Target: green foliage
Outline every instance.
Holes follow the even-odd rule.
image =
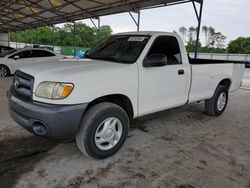
[[[213,27],[209,26],[209,27],[204,25],[201,29],[204,35],[205,43],[203,47],[199,41],[198,46],[198,52],[213,53],[225,53],[227,52],[225,48],[224,49],[226,36],[225,36],[220,32],[216,32],[216,31]],[[178,29],[179,33],[186,44],[186,48],[188,52],[194,52],[195,50],[196,40],[197,28],[191,26],[188,29],[183,26]]]
[[[227,49],[226,48],[212,47],[202,46],[202,45],[199,41],[198,46],[198,52],[207,53],[227,53]],[[194,52],[195,50],[196,41],[194,40],[190,41],[188,41],[186,47],[187,52]]]
[[[52,27],[48,26],[40,27],[36,29],[27,29],[26,31],[22,31],[14,33],[10,33],[10,41],[15,41],[25,43],[41,44],[61,46],[74,46],[74,24],[72,23],[68,23],[70,24],[65,24],[61,27]],[[75,30],[76,34],[75,36],[76,42],[75,46],[83,47],[88,48],[92,47],[95,43],[110,35],[111,35],[112,31],[111,27],[106,25],[101,26],[98,35],[98,32],[96,28],[88,26],[85,24],[81,22],[76,22],[75,25]]]
[[[187,52],[194,52],[195,50],[196,41],[194,40],[189,40],[187,43],[186,48]],[[201,51],[201,44],[199,41],[198,46],[198,51]]]
[[[104,25],[100,27],[99,36],[99,40],[102,40],[108,36],[112,33],[112,31],[111,27],[107,25]]]
[[[14,33],[10,33],[10,41],[15,41],[24,43],[41,44],[47,45],[66,46],[74,46],[74,26],[73,22],[68,24],[65,24],[61,27],[52,27],[48,26],[40,27],[36,29],[28,29],[25,31],[21,31]],[[250,37],[240,37],[230,42],[227,49],[225,47],[224,49],[226,36],[224,36],[221,32],[217,32],[213,27],[203,26],[202,31],[204,35],[205,43],[203,47],[199,41],[198,46],[198,52],[213,53],[237,53],[250,54]],[[100,26],[99,34],[95,27],[91,27],[81,22],[76,22],[75,25],[76,33],[75,37],[76,41],[75,46],[87,48],[90,48],[99,41],[108,36],[111,35],[112,31],[111,27],[107,25]],[[194,52],[195,48],[195,40],[196,36],[197,28],[193,27],[186,28],[182,26],[178,31],[181,36],[186,44],[186,48],[188,52]]]
[[[240,37],[235,40],[232,40],[228,45],[228,53],[237,53],[246,54],[250,54],[250,37]]]

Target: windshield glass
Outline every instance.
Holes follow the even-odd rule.
[[[17,49],[11,49],[11,50],[0,53],[0,57],[4,57],[17,51],[15,50]]]
[[[106,60],[121,63],[133,63],[137,60],[148,41],[150,36],[146,35],[115,35],[107,38],[98,44],[85,55],[86,58],[102,60]]]

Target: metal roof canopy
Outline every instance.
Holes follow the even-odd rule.
[[[29,28],[32,28],[40,26],[49,25],[89,18],[92,18],[118,13],[133,11],[137,12],[139,10],[157,7],[161,6],[165,6],[182,3],[191,2],[190,0],[1,0],[0,5],[0,32],[6,32],[22,30]]]
[[[192,2],[194,7],[195,12],[198,22],[196,49],[197,51],[201,20],[203,3],[203,0],[0,0],[0,32],[12,32],[43,26],[56,24],[66,22],[71,22],[77,20],[90,18],[95,27],[97,27],[92,20],[92,18],[98,19],[98,27],[100,26],[100,22],[99,17],[112,14],[128,12],[137,26],[137,30],[139,31],[140,21],[140,10],[142,10],[167,6]],[[135,19],[131,12],[138,13],[138,20]],[[200,4],[200,10],[198,13],[195,3],[196,2]]]

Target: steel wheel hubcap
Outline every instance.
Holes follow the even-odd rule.
[[[226,104],[226,98],[227,100],[226,96],[226,92],[225,94],[224,92],[220,94],[218,98],[217,105],[217,109],[220,111],[224,109],[222,108],[224,108]]]
[[[5,77],[7,74],[7,70],[4,68],[0,68],[0,75],[1,77]]]
[[[122,128],[122,124],[120,120],[118,118],[114,117],[110,117],[106,119],[97,127],[95,134],[95,143],[98,149],[103,150],[109,150],[116,146],[116,145],[119,141],[121,137],[123,129]]]

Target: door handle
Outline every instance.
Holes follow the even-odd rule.
[[[183,75],[185,73],[183,69],[179,70],[178,71],[178,75]]]

